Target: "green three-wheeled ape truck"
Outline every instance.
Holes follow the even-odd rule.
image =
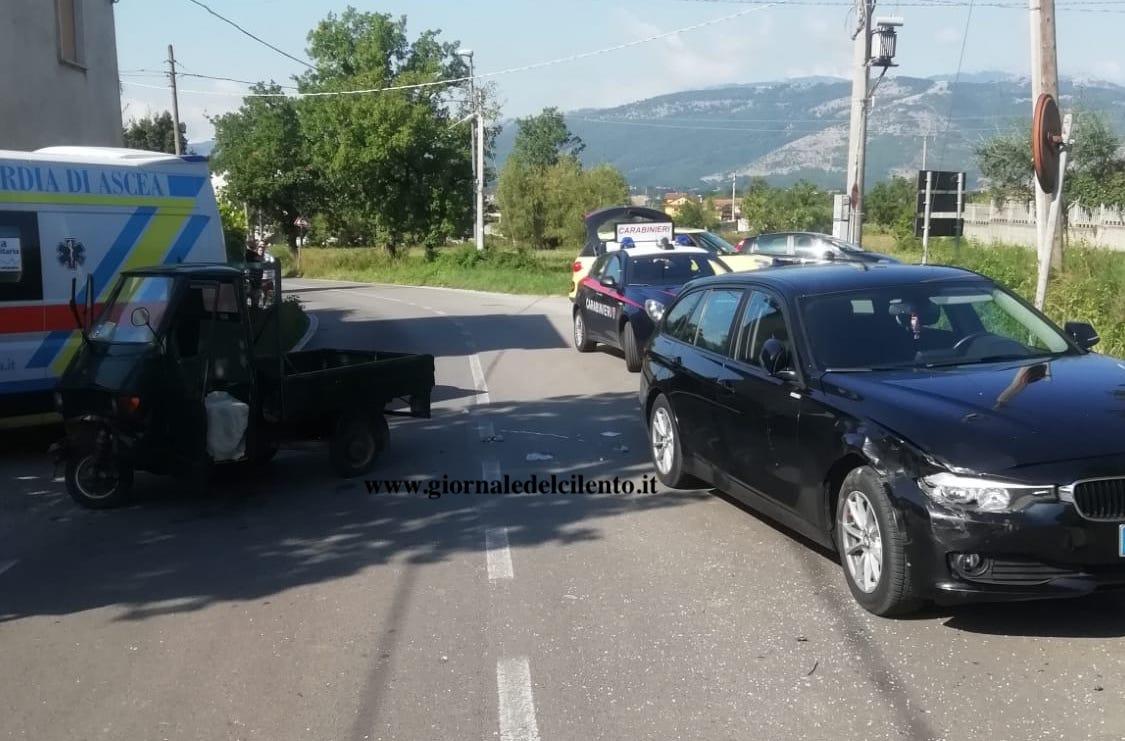
[[[278,263],[238,265],[179,265],[124,271],[97,317],[90,299],[82,313],[72,297],[71,307],[83,336],[83,344],[61,379],[56,402],[66,424],[67,437],[55,450],[65,464],[67,492],[80,504],[101,509],[128,501],[135,470],[183,476],[202,482],[212,466],[221,462],[266,462],[286,442],[326,439],[334,468],[345,477],[369,472],[388,441],[387,413],[429,418],[434,376],[434,356],[373,351],[324,349],[286,353],[280,327],[281,279]],[[409,412],[387,409],[396,400],[403,400]]]

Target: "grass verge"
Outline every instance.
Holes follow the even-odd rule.
[[[574,253],[564,250],[539,251],[508,249],[492,246],[481,253],[468,245],[438,250],[430,259],[422,249],[413,249],[393,258],[380,248],[307,248],[301,253],[300,277],[458,288],[520,294],[547,295],[563,295],[569,290],[570,268]],[[292,257],[284,250],[275,250],[275,254],[282,262],[287,274],[295,274]]]

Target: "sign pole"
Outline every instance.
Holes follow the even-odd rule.
[[[1040,260],[1035,299],[1035,307],[1041,311],[1044,309],[1050,269],[1050,236],[1054,234],[1057,228],[1062,202],[1062,193],[1069,150],[1072,121],[1072,114],[1067,113],[1063,119],[1058,169],[1058,173],[1045,227],[1043,233],[1045,244],[1040,246]]]
[[[932,203],[932,182],[933,172],[926,170],[925,195],[925,202],[922,241],[923,250],[922,265],[928,264],[928,252]]]

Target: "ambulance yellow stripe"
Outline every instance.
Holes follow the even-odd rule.
[[[121,266],[121,271],[161,264],[165,254],[191,214],[177,210],[159,212],[154,215],[141,238]],[[60,350],[51,366],[55,375],[61,375],[80,346],[82,337],[77,333],[73,333]],[[96,300],[100,302],[105,300],[117,282],[110,280]]]
[[[102,206],[176,208],[192,208],[195,198],[165,197],[103,196],[99,195],[57,194],[34,192],[17,192],[1,191],[0,196],[0,203],[37,204],[92,206]]]

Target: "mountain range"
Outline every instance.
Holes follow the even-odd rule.
[[[730,182],[731,177],[763,176],[779,186],[804,178],[826,187],[843,188],[851,100],[851,81],[827,76],[719,87],[668,94],[610,108],[574,110],[565,114],[569,128],[587,145],[581,156],[585,164],[610,163],[622,171],[634,188],[714,188]],[[870,183],[894,174],[910,175],[922,165],[923,139],[927,138],[927,166],[931,169],[966,170],[970,187],[980,179],[973,149],[994,134],[1028,130],[1032,105],[1029,80],[1001,73],[983,72],[930,78],[888,77],[877,85],[870,114],[867,177]],[[1115,130],[1125,134],[1125,87],[1104,81],[1067,79],[1061,83],[1060,102],[1064,111],[1077,108],[1105,112]],[[516,128],[510,120],[504,125],[497,143],[498,166],[510,151]]]

